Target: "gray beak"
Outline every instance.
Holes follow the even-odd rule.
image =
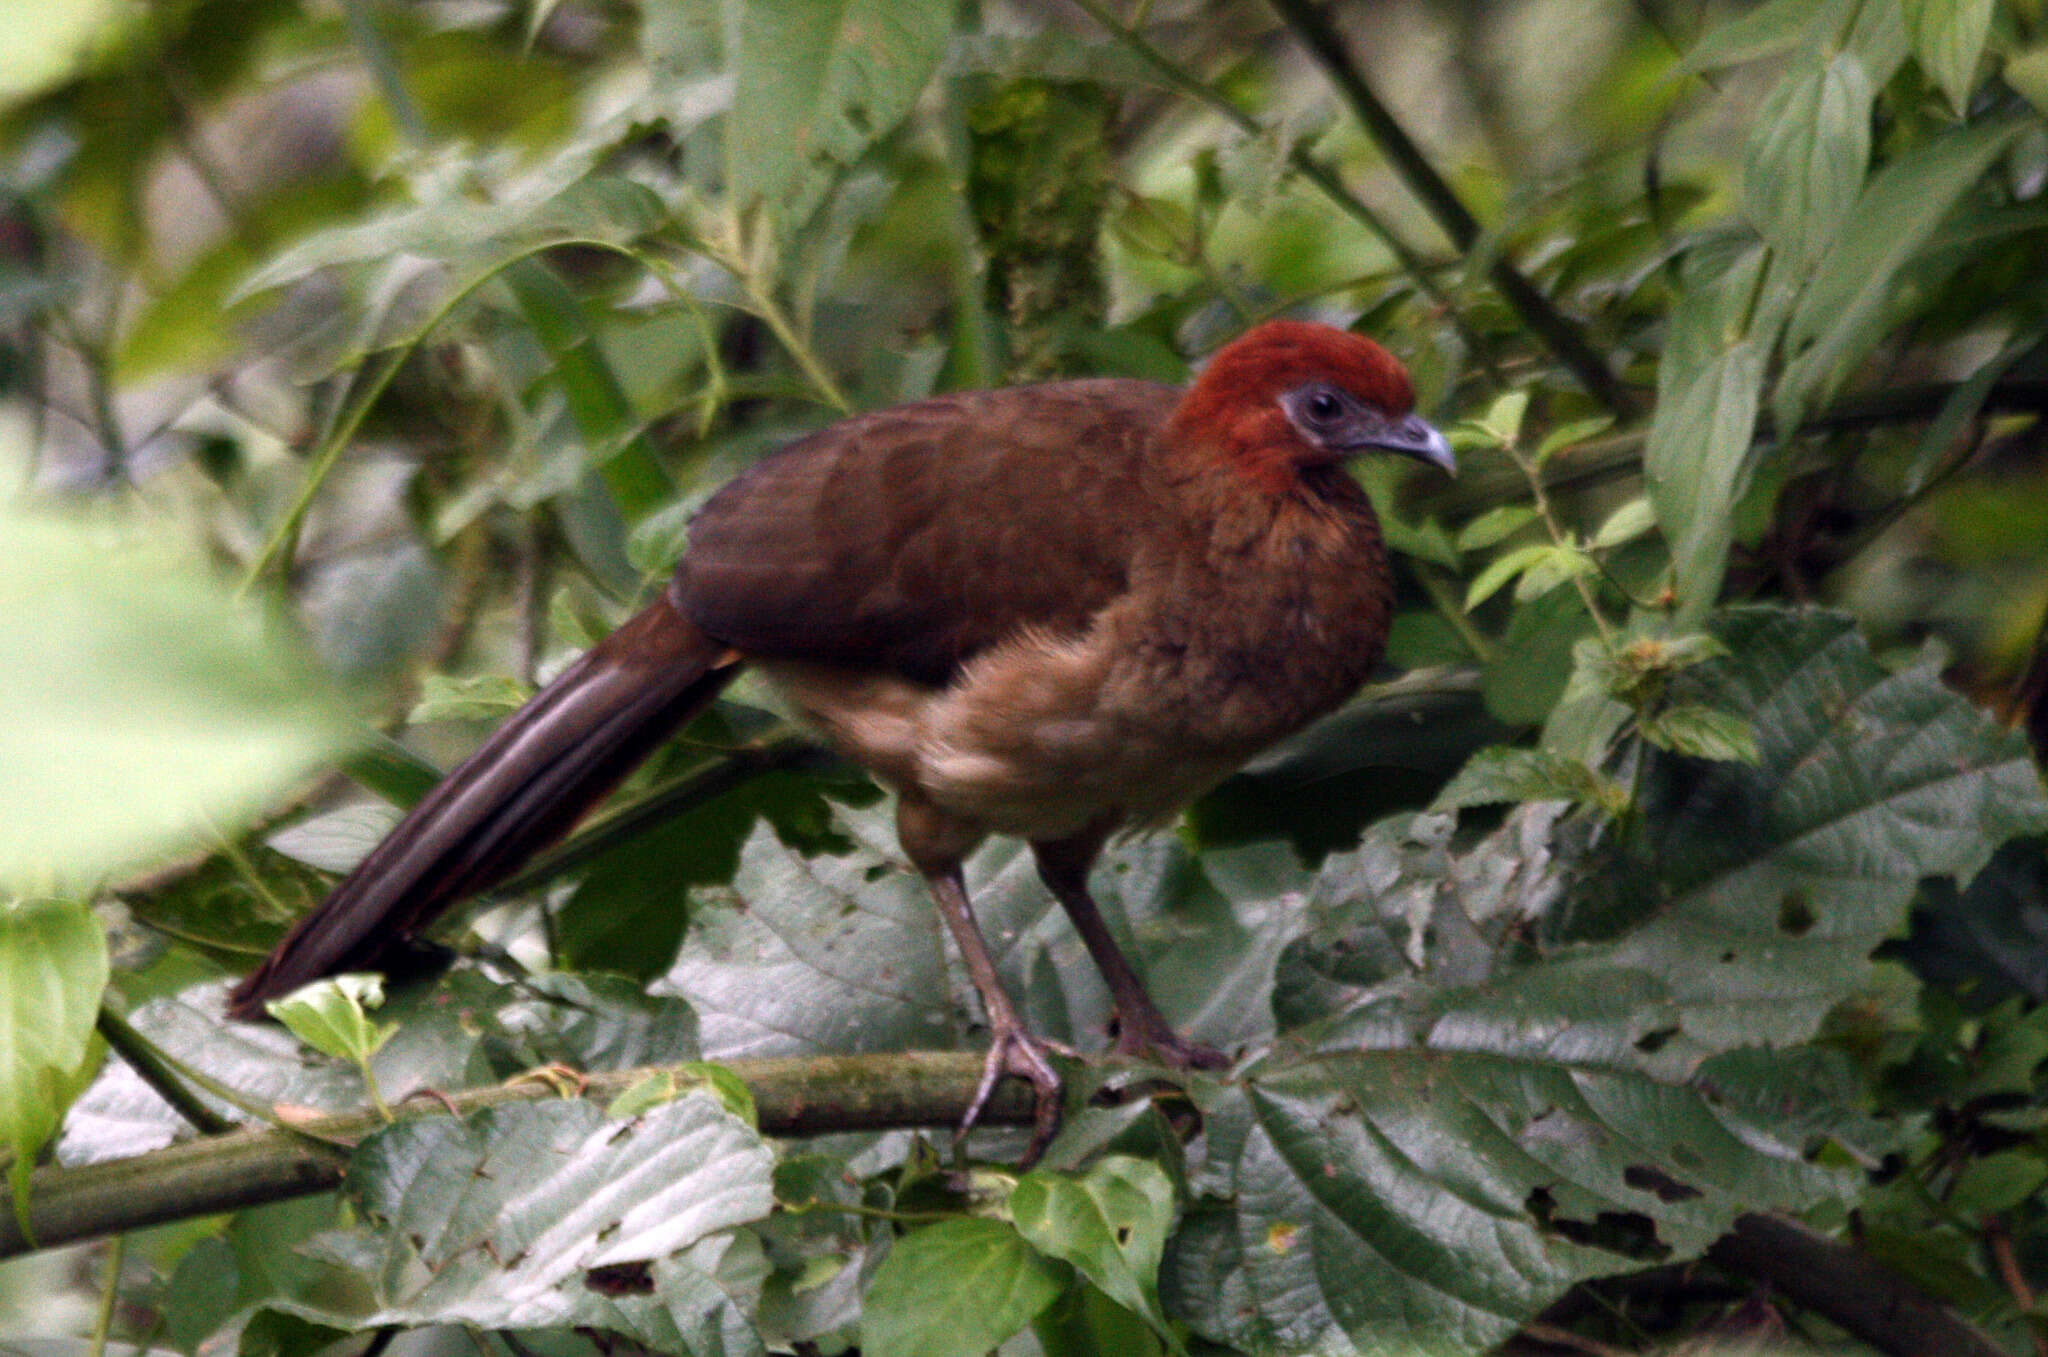
[[[1411,414],[1396,424],[1379,426],[1356,445],[1361,449],[1372,448],[1395,452],[1414,457],[1455,476],[1458,470],[1453,452],[1443,433],[1421,417]]]

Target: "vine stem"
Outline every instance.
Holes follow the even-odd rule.
[[[119,1284],[125,1261],[126,1235],[118,1235],[112,1240],[107,1253],[105,1279],[96,1313],[89,1349],[89,1357],[105,1357],[119,1295]]]

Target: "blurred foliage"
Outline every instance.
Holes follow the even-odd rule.
[[[866,780],[808,748],[747,682],[624,786],[614,809],[446,930],[456,969],[394,990],[374,1023],[339,989],[316,1016],[338,1058],[218,1017],[219,991],[479,733],[659,585],[707,494],[768,450],[839,415],[952,389],[1081,373],[1175,379],[1248,323],[1286,313],[1357,326],[1398,351],[1466,468],[1451,486],[1362,466],[1402,572],[1389,675],[1343,712],[1264,756],[1193,809],[1183,834],[1120,846],[1098,892],[1169,1017],[1243,1059],[1233,1077],[1075,1113],[1041,1169],[950,1172],[908,1134],[768,1142],[729,1087],[607,1109],[574,1101],[387,1128],[356,1149],[345,1194],[138,1232],[104,1284],[112,1335],[164,1348],[302,1357],[366,1328],[456,1326],[488,1350],[930,1354],[1637,1350],[1705,1335],[1857,1351],[1874,1341],[1702,1258],[1746,1211],[1789,1210],[1933,1294],[2016,1353],[2047,1343],[2048,806],[2036,768],[2048,714],[2048,9],[2038,0],[1528,0],[1319,7],[1296,0],[662,0],[65,3],[0,38],[0,446],[14,448],[0,585],[0,1149],[18,1192],[32,1163],[130,1155],[190,1132],[149,1081],[191,1078],[198,1105],[332,1107],[564,1067],[978,1044],[962,979]],[[994,844],[970,868],[978,909],[1034,1026],[1088,1051],[1104,1045],[1108,998],[1015,844]],[[0,1328],[83,1352],[78,1314],[0,1268]],[[169,1062],[103,1061],[92,1016],[104,1004]],[[356,788],[303,781],[336,758]]]

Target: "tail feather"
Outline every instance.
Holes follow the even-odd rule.
[[[261,1017],[264,1003],[327,974],[373,968],[451,904],[507,878],[538,850],[560,838],[668,736],[711,701],[738,672],[737,656],[682,617],[665,594],[564,671],[433,789],[314,911],[302,919],[262,964],[232,991],[227,1009],[233,1017]]]

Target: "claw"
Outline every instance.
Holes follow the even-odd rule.
[[[1058,1130],[1062,1114],[1063,1080],[1047,1058],[1051,1052],[1062,1049],[1018,1026],[1004,1026],[996,1032],[984,1063],[982,1077],[956,1135],[956,1144],[965,1137],[978,1120],[997,1083],[1006,1075],[1013,1075],[1031,1083],[1035,1096],[1032,1136],[1017,1168],[1026,1169],[1037,1161]]]
[[[1202,1043],[1191,1041],[1163,1023],[1153,1030],[1136,1023],[1121,1020],[1114,1050],[1118,1055],[1149,1060],[1177,1069],[1221,1070],[1229,1068],[1233,1061],[1225,1052]]]

